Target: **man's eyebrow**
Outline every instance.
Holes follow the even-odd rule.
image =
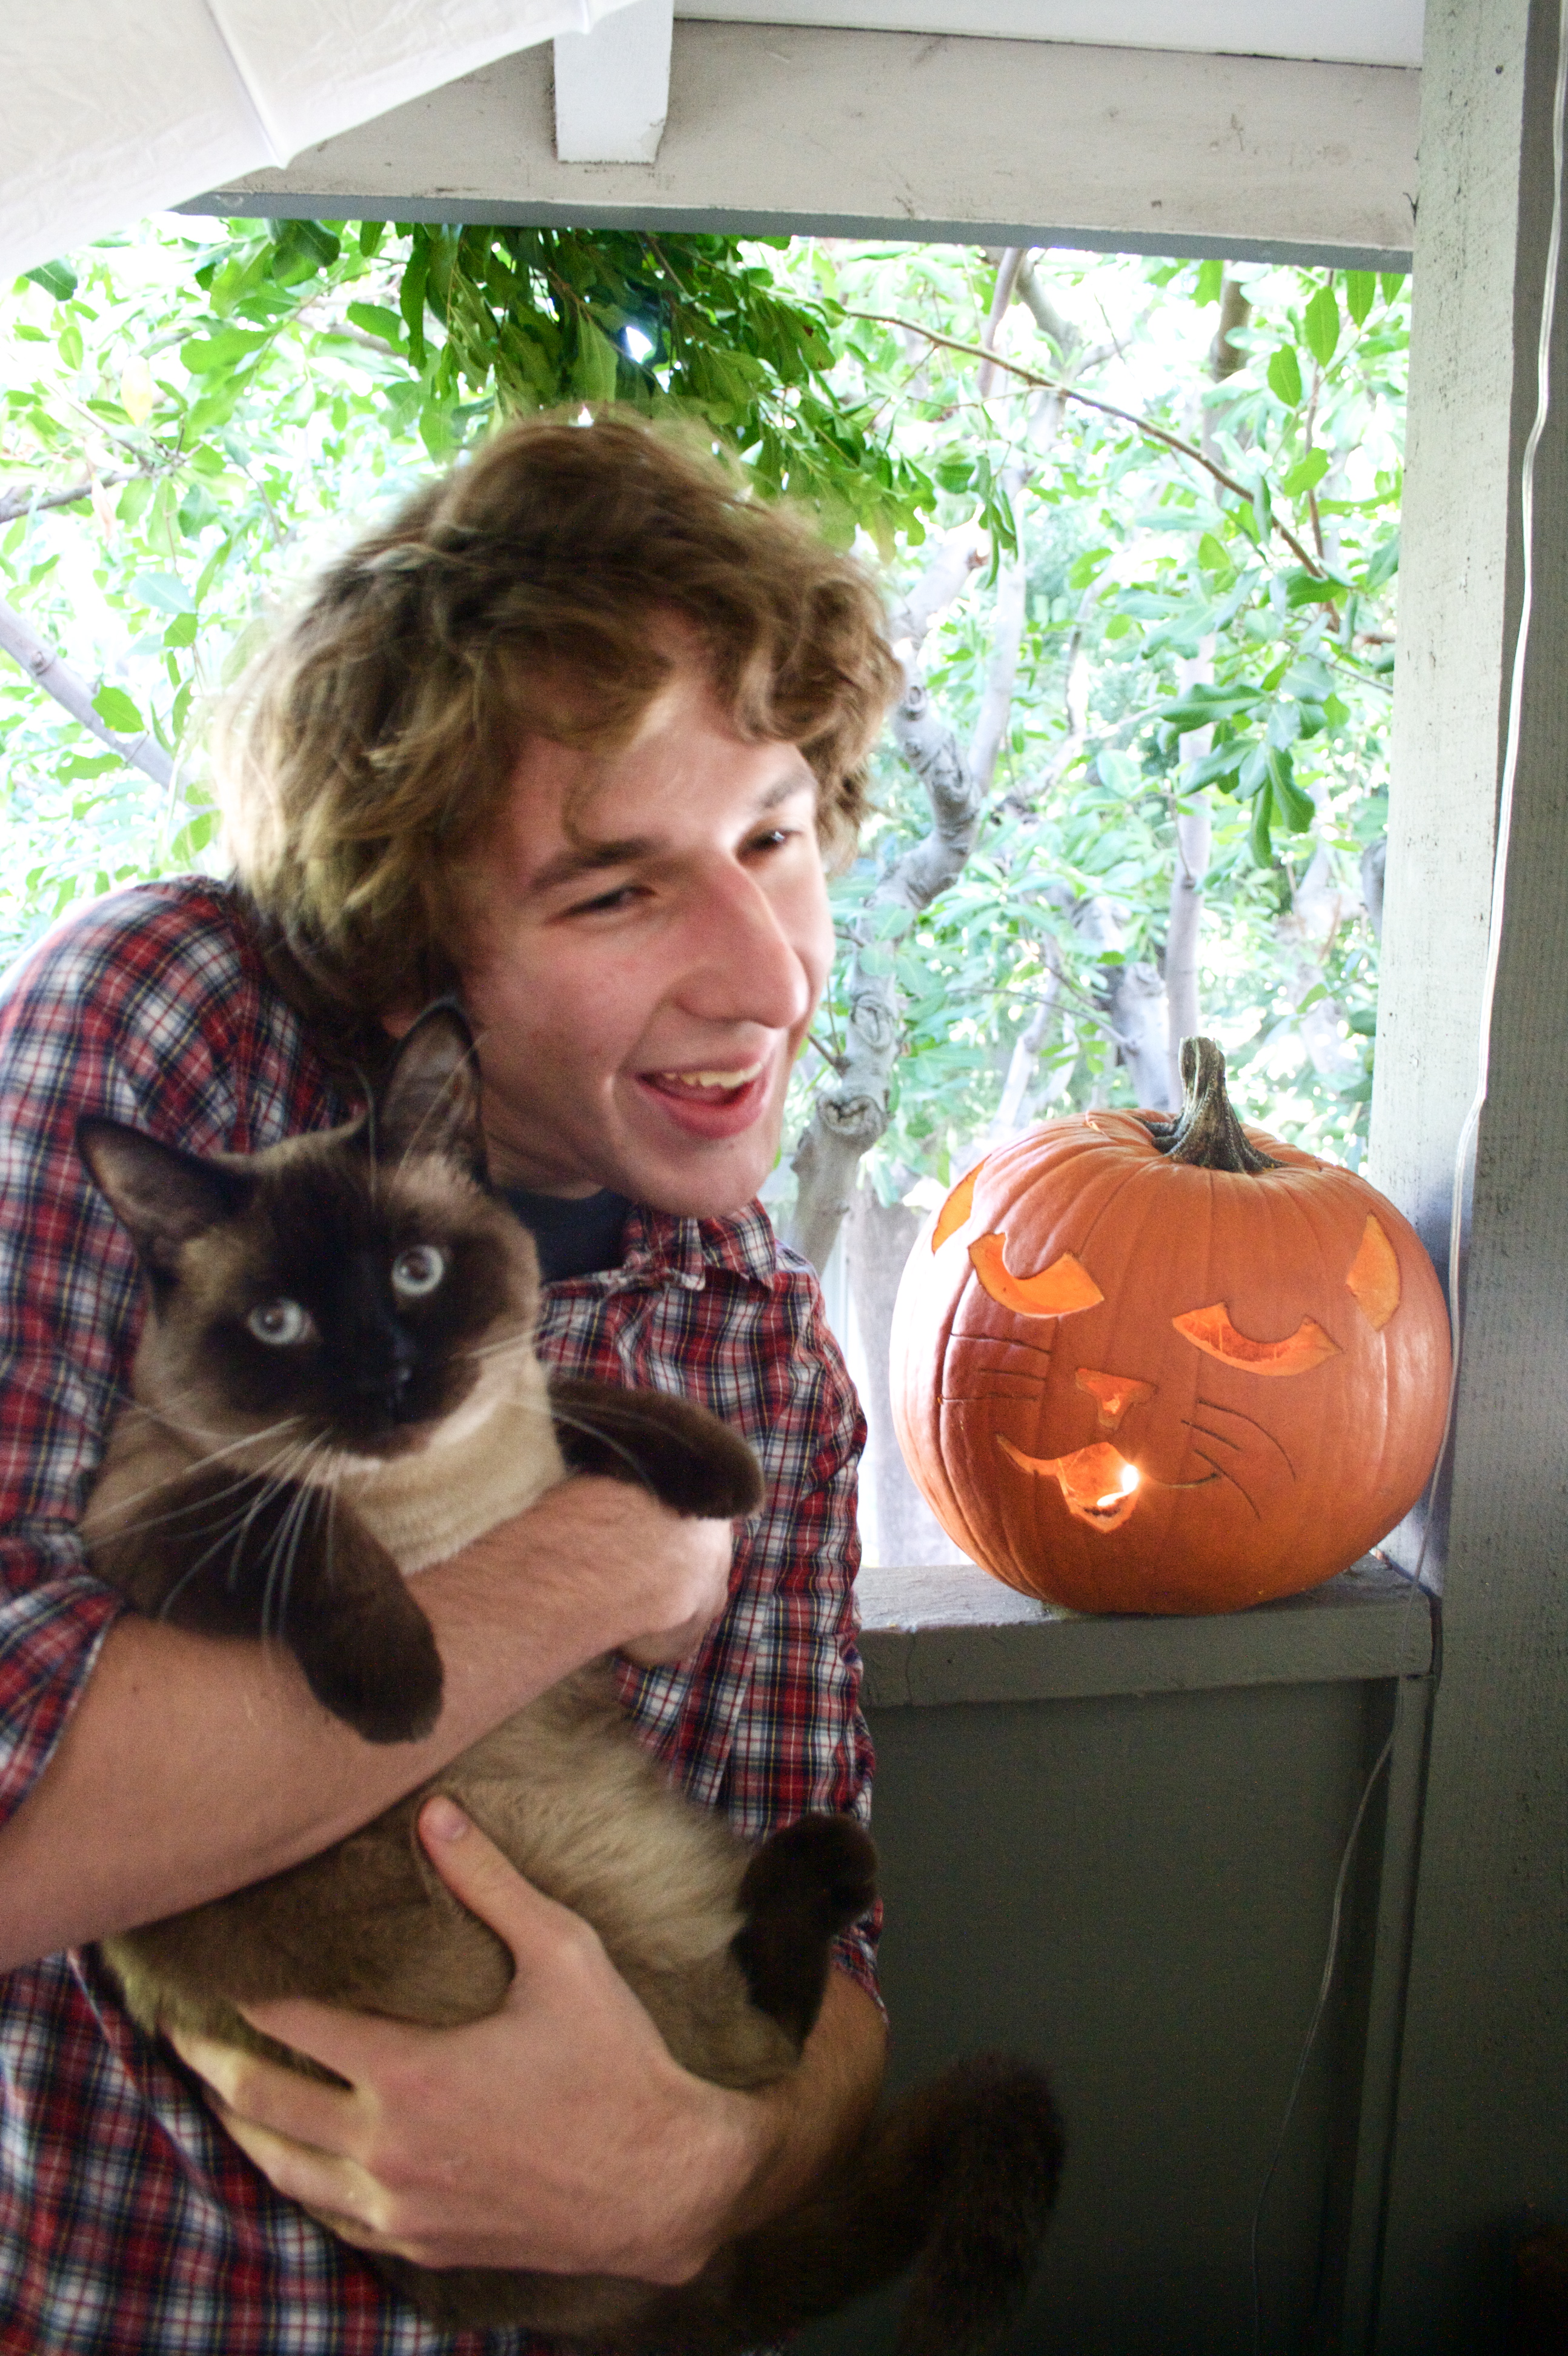
[[[530,895],[549,893],[589,874],[637,862],[655,854],[658,847],[651,837],[633,837],[574,844],[555,855],[530,880],[526,888]]]
[[[571,884],[584,876],[635,863],[657,855],[660,846],[655,839],[646,836],[579,841],[560,851],[533,876],[527,886],[528,895],[544,894]],[[762,792],[753,807],[753,817],[765,816],[804,790],[816,788],[816,776],[803,761],[799,767],[785,773]]]

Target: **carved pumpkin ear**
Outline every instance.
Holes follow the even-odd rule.
[[[944,1205],[933,1232],[931,1248],[933,1254],[967,1220],[971,1213],[976,1183],[981,1165],[976,1163],[955,1185]]]
[[[1377,1217],[1368,1215],[1360,1245],[1345,1281],[1374,1331],[1382,1329],[1399,1307],[1402,1296],[1402,1281],[1398,1258]]]
[[[1087,1309],[1101,1303],[1105,1296],[1074,1255],[1062,1253],[1045,1269],[1027,1277],[1016,1276],[1006,1268],[1004,1258],[1005,1236],[998,1232],[983,1236],[969,1247],[969,1258],[981,1284],[991,1299],[1018,1314],[1028,1316],[1058,1316]]]

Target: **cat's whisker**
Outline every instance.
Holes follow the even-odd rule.
[[[288,1601],[300,1549],[311,1514],[323,1504],[323,1493],[314,1485],[301,1484],[286,1511],[271,1549],[261,1613],[261,1631],[263,1642],[272,1633],[280,1644],[286,1643]]]
[[[228,1488],[196,1501],[170,1508],[168,1513],[136,1521],[126,1521],[122,1517],[144,1500],[165,1491],[168,1484],[166,1476],[118,1501],[113,1510],[112,1533],[121,1539],[220,1503],[225,1497],[240,1494],[251,1479],[277,1480],[289,1477],[283,1467],[302,1444],[293,1441],[255,1465],[240,1468]],[[201,1467],[218,1461],[219,1451],[201,1460]],[[270,1435],[257,1434],[258,1440]]]
[[[219,1524],[208,1548],[190,1564],[162,1601],[158,1616],[166,1620],[182,1592],[220,1553],[226,1543],[230,1547],[229,1566],[224,1583],[231,1595],[236,1590],[246,1536],[257,1518],[304,1464],[314,1442],[280,1451],[272,1462],[279,1468],[269,1477],[264,1477],[242,1515],[238,1509]],[[217,1498],[199,1501],[208,1506],[244,1487],[252,1475],[247,1475]]]

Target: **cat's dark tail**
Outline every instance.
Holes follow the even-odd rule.
[[[1013,2315],[1028,2286],[1056,2194],[1063,2149],[1059,2115],[1043,2073],[1005,2056],[985,2055],[964,2062],[896,2103],[873,2122],[859,2147],[799,2208],[738,2240],[720,2254],[721,2281],[704,2278],[670,2296],[674,2340],[691,2333],[693,2292],[714,2297],[724,2324],[710,2340],[699,2329],[688,2345],[752,2347],[822,2316],[913,2267],[896,2356],[966,2356],[987,2346]]]

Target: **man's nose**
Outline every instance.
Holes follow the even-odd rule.
[[[773,1030],[788,1030],[810,1012],[813,986],[799,944],[792,939],[773,900],[742,868],[730,867],[707,873],[688,913],[691,967],[682,998],[691,1012],[717,1020],[748,1022]]]

